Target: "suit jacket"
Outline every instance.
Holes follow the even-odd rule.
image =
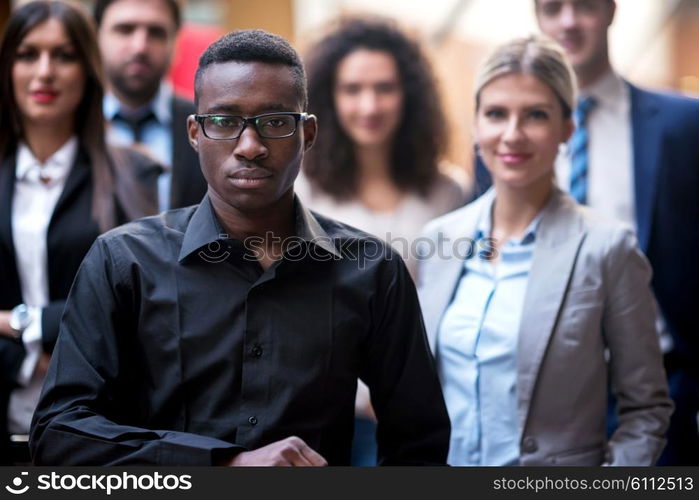
[[[640,249],[646,254],[653,268],[653,289],[674,342],[674,353],[680,366],[699,375],[699,316],[696,312],[699,296],[699,204],[699,100],[675,95],[652,92],[628,84],[630,91],[635,215]],[[492,184],[488,172],[479,160],[476,175],[479,195]]]
[[[199,164],[198,156],[189,143],[187,131],[187,117],[197,112],[192,102],[177,96],[173,96],[172,105],[172,114],[173,118],[172,125],[172,156],[173,160],[170,208],[179,208],[200,203],[207,190],[207,184],[202,174]]]
[[[80,149],[52,215],[47,232],[49,303],[42,311],[42,345],[44,352],[51,353],[58,335],[59,325],[66,299],[75,276],[84,256],[100,233],[98,225],[92,218],[92,176],[88,156]],[[0,164],[0,310],[8,310],[23,302],[12,233],[12,204],[15,182],[15,155],[9,155]],[[26,353],[23,344],[0,336],[0,457],[7,457],[2,448],[6,445],[8,400]],[[148,158],[124,147],[110,153],[117,163],[117,173],[133,175],[134,179],[153,191],[157,182],[158,167]],[[117,204],[117,223],[127,223],[126,211]]]
[[[633,231],[613,222],[601,219],[588,209],[577,205],[569,196],[556,188],[544,211],[538,230],[518,337],[517,366],[517,407],[520,432],[520,460],[523,465],[599,465],[606,462],[616,465],[651,465],[657,459],[664,445],[664,436],[672,409],[668,394],[656,333],[654,301],[649,285],[651,274],[647,261],[637,248]],[[464,261],[447,253],[446,259],[436,256],[421,261],[418,274],[419,293],[429,340],[433,350],[441,319],[451,300],[464,271]],[[451,241],[475,235],[480,215],[495,194],[492,190],[474,203],[433,221],[425,229],[425,237],[437,242],[440,233]],[[620,426],[608,443],[606,437],[607,382],[609,378],[619,402]],[[605,357],[607,347],[612,358],[608,368]]]

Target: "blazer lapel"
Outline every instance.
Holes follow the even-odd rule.
[[[472,241],[476,232],[479,218],[483,210],[490,205],[495,194],[492,189],[486,193],[462,211],[462,215],[458,223],[451,227],[440,228],[447,239],[445,243],[446,260],[436,256],[437,265],[426,266],[424,271],[430,273],[427,287],[421,290],[420,296],[424,304],[423,308],[425,325],[430,348],[435,353],[437,331],[442,318],[452,299],[464,270],[464,258],[458,258],[468,252],[464,245],[459,248],[458,255],[454,255],[453,248],[454,242],[468,238]],[[476,251],[472,244],[471,251]]]
[[[16,165],[15,162],[15,154],[10,154],[0,165],[0,241],[4,247],[6,247],[14,259],[11,221],[13,192],[14,194],[15,172]]]
[[[520,430],[524,430],[529,408],[539,371],[561,307],[581,244],[586,233],[576,206],[571,198],[556,188],[549,203],[545,208],[540,224],[530,272],[521,320],[518,340],[517,387]]]
[[[657,181],[661,164],[660,159],[662,136],[661,132],[662,128],[658,126],[656,116],[660,110],[652,94],[647,93],[629,84],[631,100],[631,112],[634,176],[634,188],[635,206],[639,245],[643,252],[647,251],[656,194]]]
[[[91,174],[87,156],[80,148],[73,166],[69,174],[62,192],[58,200],[51,218],[50,227],[55,219],[65,208],[69,203],[73,196],[78,193],[83,183],[88,181]]]
[[[3,307],[11,307],[21,302],[21,287],[17,270],[16,259],[12,231],[12,207],[15,179],[15,159],[16,155],[12,152],[0,165],[0,287],[0,301]]]

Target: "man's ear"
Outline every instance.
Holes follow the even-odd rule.
[[[189,115],[187,119],[187,125],[188,139],[191,146],[194,150],[198,152],[198,146],[199,132],[200,128],[198,123],[196,120],[194,115]]]
[[[315,115],[310,114],[303,122],[304,144],[304,150],[306,151],[311,148],[315,141],[317,134],[318,127],[317,123],[317,119]]]

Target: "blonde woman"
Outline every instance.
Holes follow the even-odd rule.
[[[452,426],[449,460],[450,465],[653,465],[661,452],[671,411],[656,332],[654,300],[650,287],[651,270],[630,229],[602,218],[581,205],[554,186],[554,161],[560,144],[567,142],[574,128],[571,115],[575,100],[575,80],[571,69],[558,46],[544,38],[533,37],[514,41],[499,48],[482,67],[477,80],[474,132],[479,152],[495,183],[492,189],[476,201],[429,224],[424,234],[433,242],[420,265],[418,283],[428,335],[437,363]],[[618,400],[620,426],[608,441],[605,431],[608,380]]]

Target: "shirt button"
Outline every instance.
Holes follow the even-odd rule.
[[[537,443],[535,439],[531,437],[527,437],[523,440],[522,445],[522,451],[526,453],[533,453],[537,451],[538,447]]]
[[[255,416],[250,416],[252,417],[249,417],[248,421],[252,426],[256,425],[258,421],[256,417]]]
[[[253,357],[257,358],[261,357],[263,353],[263,349],[260,345],[256,344],[255,344],[250,351]]]

